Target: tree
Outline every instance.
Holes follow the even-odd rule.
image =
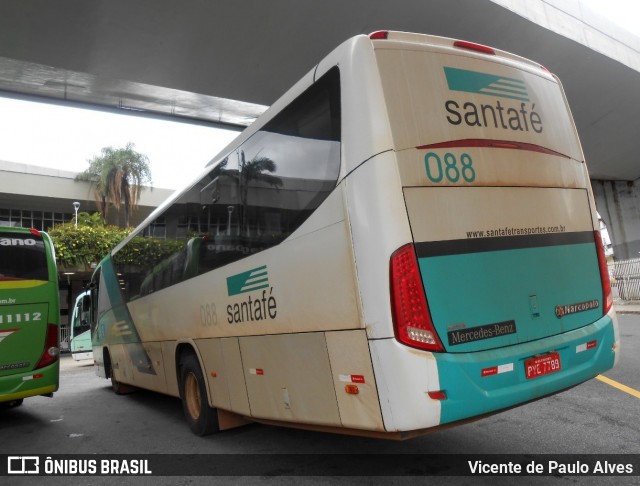
[[[283,185],[282,179],[272,174],[276,172],[277,166],[275,162],[271,159],[258,154],[247,162],[244,150],[240,150],[239,155],[239,165],[237,169],[231,169],[227,168],[229,161],[228,157],[224,158],[208,175],[212,181],[221,176],[226,176],[233,180],[239,189],[240,201],[239,227],[241,232],[248,230],[249,226],[248,216],[249,204],[249,189],[252,181],[262,182],[273,187],[278,191]]]
[[[87,224],[87,219],[83,218],[76,227],[74,222],[59,224],[47,231],[54,244],[57,262],[59,270],[82,271],[89,271],[93,264],[98,263],[116,247],[125,237],[129,235],[132,229],[100,224],[99,220],[94,218]],[[118,264],[132,264],[143,268],[151,267],[184,247],[184,242],[180,241],[134,237],[127,246],[121,249],[114,258]]]
[[[93,227],[105,227],[106,223],[102,214],[97,212],[90,214],[87,212],[80,212],[77,217],[78,225],[81,225]]]
[[[80,220],[77,228],[74,222],[59,224],[47,231],[54,244],[57,263],[61,270],[86,271],[90,268],[92,263],[97,263],[105,256],[124,238],[130,233],[131,229],[122,229],[114,226],[94,225],[88,225]]]
[[[269,173],[276,172],[277,167],[275,162],[271,158],[256,155],[255,157],[247,162],[245,157],[245,153],[241,149],[240,154],[240,164],[239,179],[241,202],[241,209],[240,226],[243,230],[248,228],[248,192],[251,181],[258,181],[263,182],[272,186],[278,191],[283,184],[282,179]]]
[[[247,162],[245,158],[245,154],[242,150],[240,153],[240,181],[242,202],[246,207],[247,201],[248,190],[250,182],[254,180],[261,181],[273,186],[277,189],[283,185],[282,181],[279,177],[269,174],[275,172],[277,167],[274,161],[267,157],[257,156]]]
[[[77,175],[76,180],[90,181],[95,184],[95,195],[99,210],[106,220],[109,205],[113,205],[118,211],[123,207],[125,219],[125,227],[130,227],[130,213],[136,209],[141,192],[145,185],[150,185],[152,180],[148,157],[135,151],[133,143],[127,143],[125,148],[114,149],[110,147],[102,148],[100,156],[96,156],[89,160],[89,168]]]

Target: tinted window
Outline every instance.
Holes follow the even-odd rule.
[[[78,302],[74,312],[72,325],[73,327],[73,336],[76,336],[90,329],[91,317],[90,313],[91,309],[91,299],[90,295],[86,295]]]
[[[215,167],[123,249],[113,257],[118,271],[123,277],[121,284],[127,299],[135,299],[278,244],[298,228],[324,200],[335,187],[340,167],[340,104],[339,71],[336,67],[330,71]],[[162,228],[163,238],[159,238],[158,228]]]
[[[7,280],[23,279],[36,280],[48,280],[48,271],[46,253],[42,238],[29,233],[0,232],[0,281]]]

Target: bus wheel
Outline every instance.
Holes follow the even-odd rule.
[[[111,363],[111,359],[109,357],[108,362],[108,376],[111,381],[111,387],[114,392],[119,395],[129,394],[137,390],[134,386],[121,383],[115,378],[113,368]]]
[[[115,378],[112,368],[110,372],[111,387],[114,392],[119,395],[123,393],[122,389],[123,385]]]
[[[219,431],[218,418],[216,409],[209,407],[208,403],[204,378],[197,359],[195,355],[189,353],[181,359],[180,366],[181,373],[180,390],[185,417],[190,428],[194,434],[201,436],[210,434]]]

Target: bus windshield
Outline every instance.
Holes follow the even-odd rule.
[[[0,261],[0,281],[15,280],[43,280],[45,281],[49,279],[46,255],[44,244],[42,237],[29,233],[18,233],[0,232],[0,246],[2,250],[3,257]]]

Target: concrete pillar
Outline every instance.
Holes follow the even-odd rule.
[[[623,260],[640,257],[640,187],[633,181],[591,180],[597,209],[601,217],[606,224],[611,241],[615,260]]]

